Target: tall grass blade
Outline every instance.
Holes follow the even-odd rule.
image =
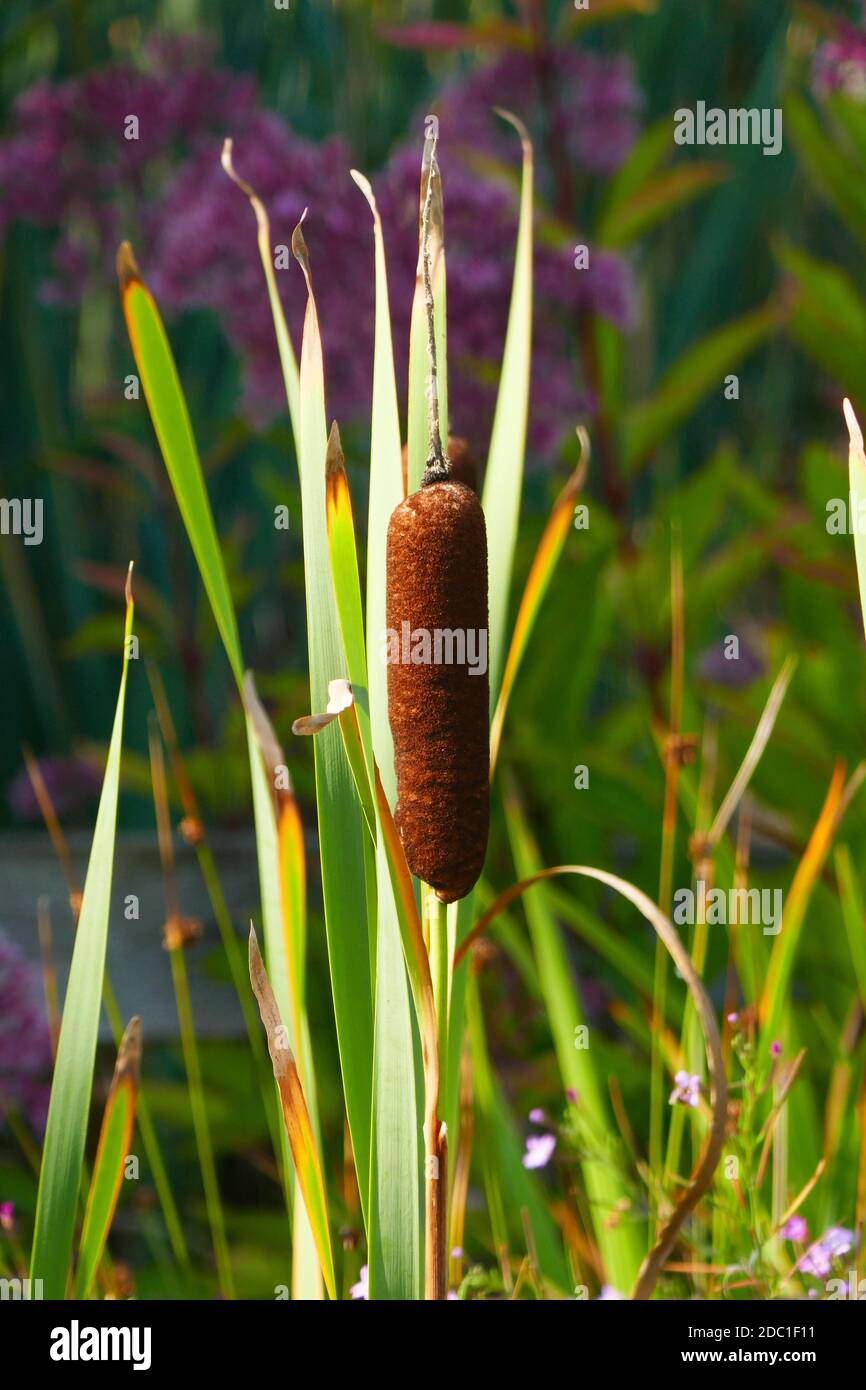
[[[171,350],[157,306],[143,282],[129,242],[123,242],[119,250],[117,267],[126,324],[153,425],[173,488],[235,679],[240,687],[244,676],[236,618],[189,415]]]
[[[118,799],[123,721],[133,616],[131,573],[127,583],[123,665],[119,693],[72,957],[53,1077],[38,1191],[30,1276],[42,1280],[45,1299],[63,1299],[66,1291],[91,1095],[105,966]]]
[[[164,1219],[167,1233],[176,1262],[185,1270],[189,1269],[190,1259],[177,1208],[144,1089],[138,1095],[136,1121]],[[81,901],[81,892],[62,829],[38,763],[25,750],[25,760],[33,789],[69,889],[70,908],[76,923]],[[116,1047],[120,1047],[124,1028],[109,972],[106,967],[103,988],[103,1003]],[[53,1049],[56,1055],[56,1031]]]

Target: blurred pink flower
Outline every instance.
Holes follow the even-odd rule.
[[[700,1097],[700,1077],[681,1069],[674,1076],[674,1088],[669,1098],[669,1104],[681,1103],[693,1108],[698,1108]]]
[[[805,1241],[808,1237],[808,1227],[807,1223],[803,1217],[796,1214],[789,1218],[782,1228],[780,1233],[782,1238],[788,1240],[801,1243]]]
[[[526,1151],[523,1156],[522,1162],[525,1169],[538,1169],[547,1165],[553,1155],[556,1145],[556,1138],[553,1134],[529,1135],[526,1140]]]

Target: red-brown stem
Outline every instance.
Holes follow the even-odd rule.
[[[438,1119],[438,1098],[428,1110],[425,1126],[426,1151],[425,1164],[425,1301],[443,1301],[447,1294],[447,1191],[448,1187],[446,1126]]]

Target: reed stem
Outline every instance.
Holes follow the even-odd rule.
[[[671,680],[669,732],[665,750],[665,789],[659,883],[658,906],[664,914],[670,911],[675,850],[682,708],[684,640],[682,558],[678,528],[672,533],[671,550]],[[651,1058],[649,1155],[651,1180],[649,1191],[650,1227],[654,1232],[658,1214],[658,1191],[656,1185],[661,1180],[664,1116],[664,1066],[662,1048],[662,1037],[666,1008],[668,953],[661,939],[657,937],[655,948]]]

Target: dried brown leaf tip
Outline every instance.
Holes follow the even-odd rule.
[[[142,283],[142,277],[130,242],[125,240],[119,246],[116,258],[116,267],[121,290],[124,291],[131,283]]]
[[[297,736],[311,736],[317,734],[335,720],[345,710],[351,707],[354,699],[351,683],[342,678],[329,681],[328,690],[329,698],[325,712],[301,717],[293,721],[292,732]]]
[[[295,1061],[288,1042],[288,1035],[281,1019],[278,1006],[263,962],[254,930],[251,926],[248,942],[248,957],[251,985],[257,1001],[275,1077],[278,1083],[282,1083],[290,1070],[295,1072]]]
[[[487,540],[483,513],[476,494],[463,483],[450,480],[425,485],[394,509],[389,525],[387,551],[386,647],[383,655],[388,664],[389,717],[394,743],[398,798],[395,819],[412,873],[431,885],[440,901],[450,902],[467,895],[479,877],[485,857],[489,822],[489,797]]]
[[[305,208],[292,234],[291,243],[292,252],[302,268],[307,285],[308,291],[312,291],[311,271],[308,247],[303,234],[302,227],[309,210]]]
[[[140,1065],[142,1050],[142,1041],[141,1022],[139,1016],[134,1016],[125,1029],[118,1052],[112,1086],[112,1091],[127,1077],[131,1078],[133,1086],[137,1088],[139,1081]]]

